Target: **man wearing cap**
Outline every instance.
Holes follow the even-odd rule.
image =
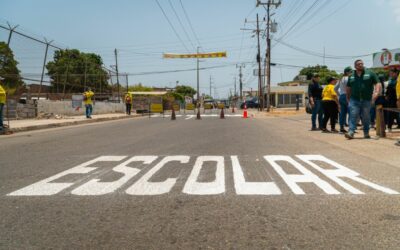
[[[311,130],[313,131],[320,130],[322,126],[323,117],[322,100],[322,92],[323,90],[319,82],[320,78],[318,74],[314,73],[312,77],[312,80],[308,87],[308,89],[309,101],[312,108],[312,117],[311,115],[312,126]],[[317,130],[316,121],[318,115],[318,124],[319,126]]]
[[[357,123],[357,119],[361,113],[362,122],[363,126],[364,138],[369,140],[370,136],[369,134],[370,124],[370,116],[371,100],[375,101],[378,96],[378,93],[381,93],[381,87],[378,83],[378,78],[376,74],[368,69],[364,68],[364,64],[362,60],[356,60],[354,64],[355,70],[349,77],[347,85],[347,99],[349,103],[349,119],[350,117],[349,126],[349,131],[344,136],[349,139],[353,139],[356,128]]]
[[[1,83],[2,78],[0,76],[0,134],[2,134],[4,133],[3,122],[3,112],[4,106],[6,102],[6,92],[4,88],[2,86],[2,81]]]
[[[346,91],[348,80],[349,77],[352,72],[352,68],[347,66],[344,70],[344,74],[340,81],[336,84],[334,89],[339,97],[340,110],[339,111],[339,119],[340,131],[341,133],[345,133],[347,132],[344,127],[345,127],[347,118],[348,110],[348,104],[346,95]]]

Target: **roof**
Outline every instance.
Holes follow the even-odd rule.
[[[166,91],[132,91],[134,92],[129,92],[130,94],[135,95],[164,95],[168,92]]]

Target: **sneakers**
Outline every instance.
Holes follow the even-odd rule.
[[[331,133],[339,133],[339,131],[335,129],[331,129]]]
[[[354,132],[350,131],[346,133],[345,134],[345,138],[350,139],[348,140],[353,139],[354,139]]]
[[[321,129],[315,128],[317,127],[313,127],[312,126],[311,131],[319,131]]]
[[[364,139],[371,139],[371,136],[367,133],[365,134],[364,135]]]
[[[347,130],[343,128],[341,128],[340,131],[340,133],[347,133]]]
[[[331,132],[326,129],[327,128],[322,128],[321,131],[323,133],[329,133]]]
[[[394,144],[397,146],[400,146],[400,141],[398,141]]]

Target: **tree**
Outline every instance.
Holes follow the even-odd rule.
[[[175,91],[173,91],[183,96],[184,98],[184,96],[188,96],[193,98],[193,96],[198,92],[195,89],[189,86],[182,85],[178,85],[175,89]]]
[[[3,83],[5,88],[7,89],[8,93],[12,95],[17,89],[23,86],[23,82],[22,79],[20,75],[20,71],[17,66],[18,62],[14,59],[14,55],[13,52],[5,42],[0,42],[0,76],[4,78]]]
[[[86,81],[86,86],[91,88],[96,91],[109,89],[108,80],[108,72],[102,68],[103,62],[101,56],[91,53],[84,53],[74,49],[70,50],[66,49],[67,50],[59,50],[55,52],[53,61],[48,62],[46,66],[49,75],[51,79],[52,88],[58,88],[60,93],[60,88],[69,93],[76,92],[83,92]]]
[[[153,90],[153,88],[144,86],[141,83],[131,86],[128,88],[130,92],[131,91],[144,92],[148,92]]]
[[[321,84],[326,84],[329,77],[339,77],[339,75],[336,71],[332,70],[330,70],[327,66],[323,65],[317,65],[315,66],[309,66],[302,69],[299,73],[299,75],[305,75],[307,76],[307,80],[311,80],[312,77],[314,73],[318,73],[321,79]],[[296,75],[295,80],[299,78]]]

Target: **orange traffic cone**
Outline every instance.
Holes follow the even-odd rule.
[[[247,106],[245,105],[244,104],[243,118],[248,118]]]
[[[222,107],[220,114],[220,119],[225,119],[224,113],[224,109]]]

